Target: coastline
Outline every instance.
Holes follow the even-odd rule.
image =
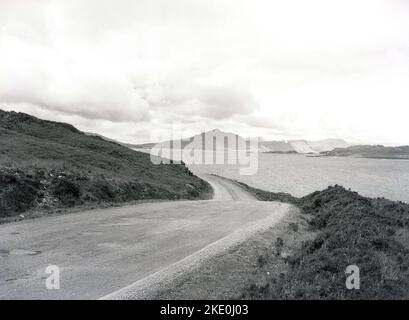
[[[365,156],[346,156],[326,155],[313,155],[307,154],[304,156],[312,158],[330,158],[355,159],[366,159],[385,160],[396,160],[409,161],[409,157],[407,158],[389,157],[385,157]]]

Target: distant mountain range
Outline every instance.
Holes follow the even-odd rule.
[[[223,131],[216,129],[190,137],[177,140],[170,140],[157,143],[150,143],[138,145],[132,145],[132,147],[137,149],[141,148],[145,148],[150,149],[154,147],[161,148],[182,148],[182,149],[191,144],[194,143],[195,149],[200,149],[204,150],[208,149],[217,150],[224,150],[234,148],[242,148],[244,149],[246,145],[248,145],[249,141],[236,134]],[[206,145],[206,141],[210,141],[211,145]],[[229,141],[235,141],[233,145],[229,144]]]
[[[280,154],[308,154],[317,156],[340,157],[372,158],[385,159],[409,159],[409,146],[391,147],[387,147],[380,145],[353,145],[342,139],[327,139],[315,141],[303,140],[264,140],[259,137],[258,152]],[[202,142],[207,137],[214,137],[215,146],[214,150],[225,150],[231,148],[227,143],[228,140],[235,139],[240,145],[248,145],[248,140],[236,134],[215,129],[188,138],[176,141],[165,141],[157,143],[133,144],[124,143],[113,140],[97,134],[87,133],[89,135],[97,136],[106,140],[117,143],[132,149],[144,149],[149,150],[155,146],[159,148],[178,148],[178,143],[182,149],[197,139]],[[195,146],[204,150],[207,148],[203,142],[202,146]]]
[[[328,139],[316,141],[298,140],[280,141],[270,140],[264,140],[259,138],[258,149],[260,152],[275,153],[289,153],[312,154],[317,154],[323,152],[332,150],[336,148],[344,148],[352,145],[341,139]],[[128,144],[123,144],[133,149],[150,149],[155,146],[159,148],[176,148],[179,146],[183,148],[195,141],[202,141],[203,144],[195,147],[204,150],[208,148],[204,142],[206,137],[214,140],[214,150],[224,150],[237,147],[228,144],[228,141],[235,140],[238,146],[249,145],[249,140],[242,137],[236,134],[214,129],[185,139],[179,140],[165,141],[156,143],[136,144],[138,145]]]

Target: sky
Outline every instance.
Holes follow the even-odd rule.
[[[307,139],[342,138],[355,143],[376,143],[390,145],[409,144],[409,0],[403,0],[94,0],[0,0],[0,109],[25,112],[46,119],[71,123],[81,130],[100,134],[126,142],[141,143],[165,138],[176,124],[186,136],[216,128],[248,136],[262,136],[266,139]]]

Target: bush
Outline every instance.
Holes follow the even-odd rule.
[[[79,186],[73,181],[71,181],[66,178],[58,178],[54,183],[53,193],[61,202],[64,205],[72,206],[73,205],[77,202],[81,194],[81,192]]]
[[[299,228],[298,224],[293,222],[289,224],[289,229],[294,232],[298,232]]]
[[[3,170],[0,171],[0,217],[11,216],[17,213],[23,212],[31,208],[42,195],[40,191],[40,181],[35,177],[27,175],[20,171],[14,170]]]
[[[409,242],[406,237],[409,233],[408,219],[409,215],[409,205],[402,202],[396,202],[383,199],[370,199],[339,186],[334,186],[292,201],[298,205],[304,212],[313,216],[309,223],[311,229],[317,233],[315,239],[304,243],[301,249],[288,259],[289,272],[282,277],[273,278],[269,290],[255,286],[246,289],[244,295],[265,299],[269,298],[280,299],[409,299]],[[360,269],[361,282],[360,290],[347,290],[345,283],[346,277],[345,270],[347,265],[356,264]],[[278,254],[281,247],[278,238],[274,245]],[[265,199],[272,199],[278,196],[265,194]]]
[[[276,240],[275,245],[276,254],[277,256],[281,255],[282,250],[284,245],[284,242],[282,238],[278,237]]]

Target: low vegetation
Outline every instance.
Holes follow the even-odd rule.
[[[15,216],[34,209],[57,208],[88,204],[115,203],[135,200],[150,199],[201,199],[210,197],[212,191],[210,185],[192,174],[184,164],[152,164],[149,154],[137,152],[111,141],[107,141],[99,137],[87,135],[68,124],[42,120],[22,113],[0,111],[0,218]]]
[[[261,286],[251,282],[242,294],[242,298],[265,299],[409,299],[409,205],[402,202],[396,202],[380,198],[370,199],[339,186],[333,186],[321,191],[315,192],[302,198],[296,198],[286,194],[278,194],[263,191],[241,184],[248,190],[257,196],[260,200],[289,202],[298,206],[306,216],[313,217],[309,220],[309,231],[317,233],[313,240],[305,241],[301,249],[292,255],[283,258],[288,266],[289,272],[278,275],[272,275],[268,283]],[[357,265],[360,270],[360,290],[348,290],[345,285],[346,277],[345,270],[348,265]],[[277,253],[284,244],[278,239],[272,245]],[[290,225],[291,231],[297,230],[296,225]],[[261,275],[268,266],[259,271]]]

